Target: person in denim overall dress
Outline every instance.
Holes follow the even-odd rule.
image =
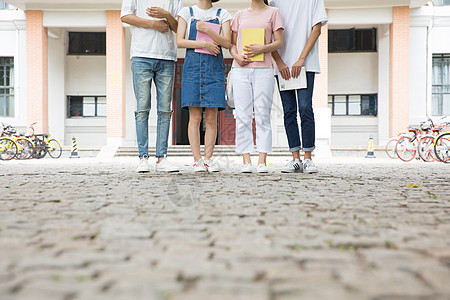
[[[215,47],[214,52],[207,48],[213,54],[198,53],[194,50],[200,48],[202,42],[196,41],[199,25],[205,26],[202,21],[197,20],[193,7],[189,7],[189,20],[182,19],[187,16],[180,13],[180,20],[186,21],[185,30],[177,33],[183,36],[188,25],[189,27],[188,43],[185,38],[183,41],[178,40],[178,47],[187,47],[182,77],[182,84],[181,107],[189,110],[189,128],[188,130],[191,149],[194,155],[194,171],[211,171],[209,172],[219,171],[217,164],[212,167],[213,161],[209,161],[212,155],[217,135],[217,112],[226,109],[227,106],[225,98],[225,68],[221,44],[226,47],[230,45],[231,33],[229,30],[229,38],[224,40],[228,42],[216,41],[211,45]],[[199,131],[203,113],[203,108],[205,111],[205,121],[206,125],[205,142],[205,160],[201,159],[200,148],[200,136]],[[218,8],[214,19],[203,22],[222,25],[219,20],[223,9]],[[212,34],[208,31],[206,33],[215,40],[214,36],[219,37],[216,33]],[[180,25],[185,25],[182,21]],[[210,9],[214,9],[212,5]]]

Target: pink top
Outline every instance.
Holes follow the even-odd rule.
[[[237,49],[239,54],[242,55],[242,29],[246,29],[265,28],[265,46],[271,43],[273,39],[272,38],[273,33],[279,29],[284,29],[281,13],[278,8],[272,7],[268,7],[260,13],[254,13],[246,9],[237,12],[231,24],[231,31],[238,33],[237,42]],[[264,53],[264,61],[258,61],[252,62],[247,65],[242,67],[234,60],[232,67],[235,68],[273,68],[271,53]]]

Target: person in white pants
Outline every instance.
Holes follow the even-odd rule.
[[[256,129],[256,144],[259,155],[258,166],[256,170],[259,173],[268,173],[266,162],[267,154],[272,151],[272,134],[270,117],[273,99],[274,87],[274,74],[271,53],[281,48],[283,41],[283,24],[281,15],[278,9],[267,5],[267,0],[252,0],[250,8],[237,12],[231,26],[232,34],[232,47],[229,51],[234,58],[232,74],[233,93],[235,98],[236,130],[236,152],[243,155],[242,173],[250,173],[254,171],[251,161],[250,155],[254,150],[252,127],[253,113],[255,117]],[[242,35],[243,29],[257,29],[264,28],[264,45],[252,44],[242,46]],[[264,61],[252,61],[253,56],[263,53]]]

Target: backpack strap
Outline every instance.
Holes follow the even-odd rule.
[[[220,17],[220,13],[221,15],[222,8],[219,8],[217,12],[216,17],[218,20]]]
[[[191,7],[189,7],[190,12],[191,16],[191,19],[194,15],[193,8]]]

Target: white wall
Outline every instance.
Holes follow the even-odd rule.
[[[427,46],[426,42],[427,36],[427,27],[410,27],[410,51],[409,92],[410,96],[409,117],[409,125],[417,124],[421,121],[426,120],[427,112],[427,77]]]
[[[66,95],[74,95],[97,96],[106,95],[106,56],[85,56],[67,55],[65,60],[66,62]],[[71,142],[72,137],[76,137],[78,146],[93,146],[106,145],[107,140],[106,133],[106,117],[100,117],[78,118],[74,117],[65,119],[65,142],[68,146]]]
[[[378,52],[371,52],[369,53],[329,53],[329,94],[361,94],[378,93]],[[368,140],[369,136],[373,136],[376,144],[378,143],[378,122],[377,117],[371,116],[333,116],[331,119],[331,145],[366,145]]]
[[[329,53],[329,94],[350,94],[373,93],[378,93],[378,53],[374,52],[369,53]]]
[[[58,139],[63,144],[65,144],[65,122],[67,103],[65,91],[65,58],[66,58],[64,33],[61,31],[58,32],[58,38],[48,38],[48,74],[49,78],[48,83],[48,114],[49,132],[53,137]]]

